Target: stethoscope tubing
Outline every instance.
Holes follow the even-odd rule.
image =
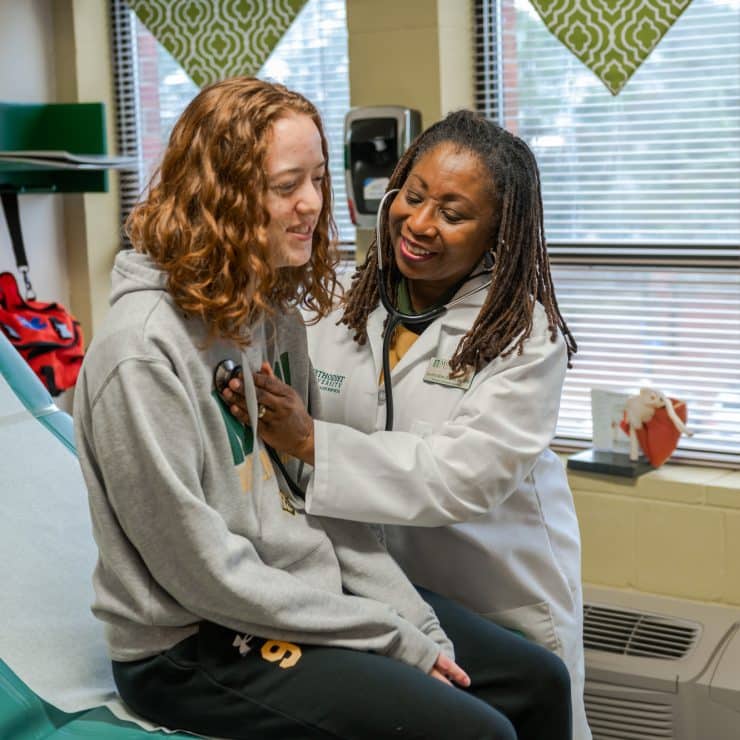
[[[449,308],[463,301],[474,294],[486,289],[491,285],[492,279],[466,292],[447,303],[417,314],[409,314],[398,310],[390,300],[384,282],[380,236],[382,229],[383,208],[389,196],[398,193],[401,189],[391,189],[385,193],[379,205],[376,223],[377,276],[380,301],[388,316],[383,337],[382,356],[384,400],[386,410],[385,431],[392,431],[394,418],[393,393],[390,362],[390,347],[394,332],[400,322],[411,326],[428,323],[445,314]],[[305,491],[293,480],[276,450],[271,446],[263,442],[270,458],[283,477],[292,494],[305,501]],[[214,371],[214,384],[219,394],[232,378],[241,372],[241,367],[230,360],[224,360],[217,365]],[[474,275],[465,279],[470,280]]]
[[[429,323],[446,313],[449,308],[463,301],[469,297],[490,287],[492,279],[458,296],[444,305],[434,307],[418,314],[410,314],[399,311],[392,303],[387,292],[383,273],[381,239],[385,202],[390,196],[400,192],[399,188],[387,190],[380,202],[376,219],[376,229],[375,236],[378,290],[380,301],[388,316],[384,332],[382,350],[382,356],[384,399],[386,411],[385,431],[392,431],[394,418],[393,396],[390,363],[390,347],[393,335],[399,323],[403,323],[411,326]],[[464,280],[469,280],[475,276],[471,275]]]

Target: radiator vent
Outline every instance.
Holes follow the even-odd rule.
[[[700,625],[694,623],[656,615],[598,606],[586,604],[584,608],[584,648],[623,655],[673,660],[677,660],[686,656],[698,638]]]
[[[673,708],[670,704],[630,700],[600,695],[586,691],[585,698],[587,716],[594,740],[649,740],[674,737]]]

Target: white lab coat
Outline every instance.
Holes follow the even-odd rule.
[[[579,530],[572,497],[562,463],[548,447],[555,430],[567,359],[563,337],[552,343],[543,306],[536,304],[533,329],[522,353],[496,359],[475,375],[468,390],[424,381],[430,362],[436,358],[449,360],[486,299],[484,290],[456,305],[424,331],[393,370],[394,432],[385,432],[384,392],[378,382],[382,366],[382,329],[386,314],[380,306],[368,318],[368,344],[359,347],[337,312],[309,329],[309,349],[321,390],[322,419],[315,422],[315,468],[305,497],[309,513],[385,524],[387,546],[414,583],[454,599],[499,624],[516,629],[560,655],[570,672],[573,685],[574,740],[590,739],[583,703],[584,674]]]

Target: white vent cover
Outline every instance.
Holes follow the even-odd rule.
[[[595,740],[648,740],[674,737],[673,708],[670,704],[620,698],[591,693],[586,690],[585,696],[588,721]]]
[[[584,648],[625,655],[672,660],[677,660],[686,656],[696,642],[700,631],[700,625],[692,622],[658,615],[585,604],[584,609]],[[625,735],[614,735],[614,737],[633,737]]]

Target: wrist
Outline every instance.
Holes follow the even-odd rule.
[[[314,428],[313,419],[311,419],[306,436],[301,441],[293,452],[293,456],[314,467],[315,456],[314,443]]]

